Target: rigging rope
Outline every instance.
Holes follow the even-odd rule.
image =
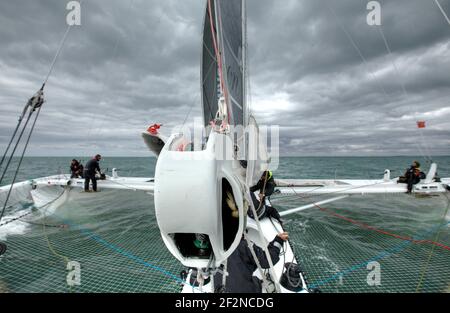
[[[43,231],[46,241],[48,247],[51,252],[56,256],[62,259],[65,263],[67,265],[70,261],[68,257],[60,254],[54,249],[49,239],[49,237],[46,231],[47,224],[46,221],[47,220],[46,211],[44,211],[44,222],[42,223]]]
[[[304,198],[310,198],[313,196],[327,195],[340,194],[345,194],[346,191],[355,190],[361,188],[369,187],[378,185],[387,183],[383,180],[384,181],[381,181],[369,184],[356,186],[352,186],[348,188],[337,191],[332,191],[320,193],[316,193],[311,195],[305,196],[300,196],[302,195],[294,190],[295,186],[294,185],[280,186],[282,188],[291,188],[294,194]],[[319,186],[305,192],[305,194],[310,193],[316,190],[318,190],[324,188],[323,186]],[[393,181],[392,178],[391,181]]]
[[[18,164],[12,181],[7,195],[5,201],[4,205],[0,214],[0,223],[5,211],[12,191],[24,156],[32,134],[43,103],[43,98],[40,98],[43,94],[42,93],[42,88],[45,86],[42,86],[38,102],[35,102],[31,109],[25,124],[21,132],[11,155],[9,159],[2,175],[0,179],[0,185],[5,176],[11,162],[25,130],[30,119],[32,115],[36,108],[36,105],[38,105],[38,111],[33,122],[32,126],[25,144]],[[31,100],[35,97],[32,97],[28,103],[33,103]]]
[[[248,247],[255,262],[257,266],[259,272],[263,281],[263,283],[266,289],[269,285],[269,283],[262,267],[257,256],[256,255],[254,249],[254,244],[248,237],[244,230],[244,237],[247,243]]]
[[[339,20],[337,15],[333,8],[327,3],[329,9],[332,13],[337,21],[339,26],[345,34],[360,57],[367,68],[370,75],[376,82],[379,88],[380,88],[388,101],[390,98],[385,89],[380,83],[373,72],[369,68],[368,63],[362,52],[350,34]],[[420,145],[418,147],[421,154],[429,163],[432,163],[431,156],[428,150],[428,147],[421,132],[421,139],[427,153],[424,153]],[[385,36],[380,25],[378,29],[379,30],[389,55],[392,56],[391,50],[388,44]],[[404,95],[408,97],[404,84],[399,79]],[[397,67],[391,59],[391,61],[399,77]]]
[[[450,26],[450,20],[448,16],[447,15],[438,1],[439,0],[434,0],[434,1],[440,10],[444,17]]]
[[[381,25],[377,27],[377,28],[382,38],[387,51],[394,69],[398,77],[398,81],[406,98],[409,98],[409,95],[402,80],[397,66],[393,59],[392,51],[389,45],[386,37],[382,29]],[[428,145],[425,140],[423,134],[423,133],[419,128],[419,132],[421,137],[422,142],[418,145],[419,150],[421,154],[426,160],[427,162],[432,163],[431,153],[430,152],[428,148]],[[422,148],[421,144],[424,146],[424,147],[426,154],[422,149]]]
[[[386,38],[381,26],[380,24],[377,28],[382,38],[386,48],[388,52],[389,57],[391,58],[391,62],[393,66],[398,77],[398,81],[401,86],[404,95],[408,97],[408,94],[406,90],[405,86],[403,82],[400,78],[401,78],[396,63],[394,62],[392,52]]]
[[[428,270],[429,266],[429,264],[434,253],[434,250],[436,245],[433,245],[431,249],[425,265],[422,271],[420,278],[416,287],[416,292],[419,292],[421,288],[424,277]],[[445,196],[447,199],[447,206],[443,215],[441,219],[441,221],[445,221],[445,219],[449,211],[450,207],[450,200],[446,194]],[[437,242],[439,239],[439,237],[442,232],[442,230],[438,231],[434,239],[434,242]]]
[[[42,105],[40,105],[38,109],[30,131],[20,157],[12,182],[5,200],[4,206],[1,213],[0,214],[0,222],[4,214],[10,196],[14,186],[15,180],[16,182],[17,176],[19,171],[27,148],[32,134],[35,127],[36,122],[42,107]],[[5,174],[7,168],[5,168]],[[11,161],[12,157],[12,155],[10,159]],[[33,112],[34,110],[30,111]]]
[[[332,13],[337,21],[339,26],[345,34],[360,57],[367,68],[371,76],[376,82],[383,92],[386,98],[389,100],[389,96],[384,88],[376,78],[375,74],[371,71],[370,71],[368,63],[362,52],[350,34],[339,20],[337,15],[333,8],[327,3],[329,9]],[[421,135],[422,142],[425,148],[426,153],[423,152],[420,144],[418,147],[422,156],[424,156],[426,160],[430,163],[432,162],[431,154],[429,152],[428,145],[427,145],[422,133],[420,133]],[[392,56],[391,50],[388,44],[385,36],[380,25],[378,29],[379,30],[389,55]],[[404,94],[407,96],[407,93],[404,84],[399,80]],[[395,69],[398,75],[397,65],[391,60]],[[435,0],[441,10],[442,12],[442,9],[437,1]],[[443,13],[446,18],[445,12],[443,12]]]
[[[287,250],[285,246],[289,245],[292,251],[293,256],[289,266],[286,269],[286,275],[288,280],[291,285],[295,287],[299,287],[303,284],[302,279],[299,279],[295,284],[294,279],[296,278],[292,278],[290,274],[290,270],[294,268],[295,265],[300,265],[296,262],[295,257],[294,249],[290,241],[288,240],[283,244],[282,248],[282,252],[279,254],[283,256],[283,264],[286,264],[286,254]],[[277,233],[283,232],[285,231],[282,225],[280,224],[282,230],[280,231],[275,224],[272,219],[273,218],[269,216],[270,221],[273,227]],[[307,289],[308,283],[304,273],[302,271],[301,276],[305,282],[305,284],[304,288]]]
[[[68,35],[73,25],[68,25],[68,26],[63,36],[59,45],[56,53],[54,57],[50,66],[50,68],[45,78],[43,85],[45,85],[48,81],[49,78],[52,73],[55,66],[57,60],[61,52]],[[81,5],[84,1],[83,1],[79,4]]]
[[[335,11],[328,2],[325,2],[335,18],[339,26],[346,36],[351,43],[354,48],[366,67],[370,75],[375,82],[382,91],[386,98],[389,100],[389,97],[386,91],[379,81],[375,75],[370,69],[367,61],[356,43],[350,34],[346,29],[342,23],[340,21]]]
[[[424,137],[423,132],[420,127],[418,130],[420,134],[423,146],[424,146],[426,154],[423,153],[421,147],[419,143],[419,149],[425,158],[427,162],[431,164],[433,162],[430,151],[428,147],[428,145]]]
[[[194,107],[194,105],[196,105],[200,99],[200,94],[197,94],[194,99],[194,102],[189,107],[189,109],[185,116],[185,117],[181,126],[179,130],[180,134],[183,129],[187,121],[187,120],[191,113]],[[194,126],[195,128],[195,123]]]
[[[383,230],[377,228],[361,222],[352,219],[331,211],[313,202],[311,203],[320,210],[326,213],[335,217],[346,221],[355,225],[383,234],[388,236],[418,244],[428,243],[433,245],[438,246],[446,250],[450,251],[450,246],[448,246],[438,242],[430,240],[418,240],[411,237],[404,236],[393,233]],[[307,197],[299,195],[299,198],[303,199]],[[298,195],[298,194],[292,187],[294,193]]]
[[[8,159],[8,160],[4,169],[1,177],[0,178],[0,185],[1,185],[8,169],[11,162],[24,133],[34,111],[34,108],[31,109],[27,117],[26,121],[23,127],[22,128],[18,138],[16,141],[15,145],[11,154]],[[26,107],[30,107],[31,101],[34,98],[31,98],[27,103]]]
[[[98,117],[97,113],[93,113],[91,121],[89,124],[89,128],[86,137],[86,141],[89,142],[92,136],[91,137],[92,132],[97,133],[97,135],[101,133],[105,122],[106,118],[101,118],[99,124],[95,123],[95,121]],[[112,55],[110,59],[111,63],[116,58],[121,34],[122,33],[118,32],[115,41],[112,51]],[[108,101],[105,97],[105,91],[106,87],[104,82],[101,88],[99,100],[99,104],[105,103]],[[129,4],[126,10],[130,13],[134,7],[135,0],[130,0]],[[98,136],[94,136],[94,140],[92,142],[92,147],[97,147],[97,140]],[[106,73],[104,80],[107,84],[108,83],[106,78],[112,77],[112,73]],[[95,125],[95,128],[92,126]]]
[[[47,212],[48,207],[50,204],[55,202],[62,196],[66,193],[66,190],[64,187],[62,192],[58,197],[41,207],[42,208],[46,207],[43,212],[44,220],[43,218],[42,228],[43,232],[47,245],[49,249],[55,256],[61,258],[64,262],[67,270],[67,266],[70,261],[70,259],[66,256],[59,253],[54,249],[51,243],[47,232],[46,231],[46,227],[49,226],[54,226],[52,225],[48,225],[46,221],[47,219],[46,210]],[[69,284],[69,291],[72,292],[72,285]],[[67,190],[68,193],[70,191],[68,190]]]
[[[28,103],[27,103],[24,108],[22,113],[19,117],[18,122],[11,138],[4,153],[0,162],[0,171],[6,157],[8,153],[12,143],[15,137],[25,115],[29,107]],[[1,178],[0,180],[0,186],[1,184]]]
[[[218,66],[219,73],[220,85],[222,90],[221,91],[225,93],[225,89],[223,77],[222,65],[222,61],[219,49],[218,50],[218,45],[216,37],[216,31],[214,27],[214,24],[212,16],[211,0],[208,0],[207,7],[208,5],[209,20],[213,42],[214,51],[215,53]]]
[[[262,229],[256,209],[250,195],[250,189],[245,195],[250,198],[247,200],[253,213],[254,219],[256,223],[258,229],[258,233],[263,244],[263,249],[267,259],[269,266],[269,271],[272,277],[272,281],[274,282],[276,292],[278,293],[280,292],[279,281],[276,276],[273,263],[270,254],[268,250],[268,242],[263,234]],[[268,176],[268,170],[266,170],[264,183],[263,186],[262,193],[265,194],[266,184]],[[261,199],[258,207],[258,211],[260,210],[264,200],[264,195],[262,199]],[[260,266],[259,261],[260,260],[254,259],[258,267]],[[263,275],[263,281],[265,281],[267,287],[267,282]]]
[[[217,33],[214,27],[214,23],[212,17],[211,0],[208,0],[207,6],[208,6],[209,19],[213,44],[217,62],[220,82],[221,92],[224,96],[227,109],[227,122],[230,123],[230,119],[231,111],[229,107],[229,100],[228,93],[224,79],[222,59],[220,51],[218,44],[218,38],[216,37]],[[222,23],[220,11],[220,7],[218,7],[219,14],[216,14],[216,20],[218,20],[220,30],[222,27]],[[220,32],[221,37],[224,35]],[[223,41],[221,45],[223,46]]]
[[[52,73],[70,31],[73,25],[68,25],[68,26],[58,46],[58,48],[53,58],[46,76],[40,89],[27,103],[20,118],[9,144],[0,163],[0,167],[6,157],[7,153],[22,122],[23,116],[29,108],[30,110],[27,119],[23,127],[17,140],[0,179],[0,186],[4,178],[18,146],[27,127],[33,113],[37,110],[37,112],[19,160],[13,179],[0,215],[0,222],[5,212],[9,198],[13,189],[22,162],[32,134],[43,104],[44,103],[43,92],[46,85]]]
[[[244,126],[248,126],[250,115],[253,115],[252,108],[252,97],[250,76],[250,61],[248,57],[248,48],[247,23],[246,13],[247,11],[247,1],[243,1],[244,16],[244,20],[243,24],[244,30],[243,32],[244,50],[245,51],[243,60],[244,64],[243,68],[244,72],[243,74],[244,80],[243,84],[246,88],[244,91],[246,96],[245,100],[246,100],[245,122]]]

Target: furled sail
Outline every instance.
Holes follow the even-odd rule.
[[[203,106],[205,127],[214,118],[218,108],[217,107],[218,98],[221,92],[220,87],[220,80],[222,79],[223,94],[226,100],[229,117],[228,121],[230,125],[241,125],[246,126],[244,114],[245,112],[244,53],[243,18],[243,5],[242,0],[208,0],[206,10],[203,37],[202,72],[202,100]],[[221,60],[217,59],[217,52],[220,56]],[[220,75],[220,67],[222,70],[222,75]],[[210,19],[209,11],[213,18]]]

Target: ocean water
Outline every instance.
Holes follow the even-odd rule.
[[[26,217],[0,227],[0,241],[7,244],[8,250],[0,259],[0,292],[176,292],[180,290],[179,274],[183,267],[168,252],[161,239],[154,214],[153,196],[142,192],[118,191],[103,191],[95,195],[73,190],[74,199],[55,211],[38,212],[26,202],[10,207],[0,225],[13,217],[32,212]],[[447,195],[432,197],[417,197],[409,195],[355,196],[285,217],[285,228],[290,234],[292,245],[297,258],[307,276],[310,285],[326,292],[444,292],[450,289],[450,233]],[[383,177],[384,169],[390,168],[392,177],[401,175],[414,158],[421,161],[423,170],[427,170],[428,164],[421,157],[291,157],[282,159],[274,174],[277,178],[349,178],[374,179]],[[67,172],[71,158],[59,157],[27,157],[24,161],[17,181]],[[131,158],[105,157],[101,163],[102,170],[116,168],[121,176],[153,177],[156,158]],[[279,211],[309,203],[317,199],[294,196],[274,196],[273,201]],[[69,272],[66,267],[66,260],[79,262],[81,269],[81,285],[69,286],[66,279]],[[441,177],[450,177],[450,157],[437,157],[433,160],[438,163],[438,172]],[[9,171],[5,184],[13,176]],[[88,158],[78,158],[85,162]]]

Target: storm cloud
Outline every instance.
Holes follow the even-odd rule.
[[[369,26],[366,21],[367,0],[247,0],[249,72],[252,111],[261,125],[280,125],[281,154],[288,155],[418,155],[429,149],[433,155],[450,155],[450,26],[434,0],[381,0],[381,26]],[[82,4],[81,25],[72,28],[46,87],[46,100],[29,148],[29,155],[90,155],[99,152],[105,155],[138,156],[149,155],[139,134],[150,124],[160,122],[167,131],[186,120],[188,124],[201,115],[200,78],[201,35],[205,1],[195,0],[85,0]],[[17,0],[0,2],[0,151],[4,150],[25,102],[40,87],[66,28],[66,0]],[[418,119],[426,120],[427,128],[423,130],[426,147],[416,126]],[[443,10],[450,16],[450,0],[439,0]]]

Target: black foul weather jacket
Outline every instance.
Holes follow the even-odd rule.
[[[236,249],[230,256],[227,261],[227,271],[229,275],[226,278],[226,282],[223,290],[228,293],[258,293],[262,292],[262,288],[261,281],[252,274],[257,270],[257,266],[246,240],[242,237],[241,241]],[[268,244],[268,250],[273,264],[276,264],[279,260],[280,251],[283,246],[283,241],[280,237],[276,236],[274,240]],[[263,249],[253,244],[253,250],[262,268],[268,269],[270,266]],[[215,289],[218,290],[222,285],[222,274],[220,272],[214,276],[214,281]]]
[[[95,159],[90,159],[86,164],[84,170],[85,176],[89,176],[90,177],[95,176],[96,170],[100,173],[100,169],[98,161]]]

